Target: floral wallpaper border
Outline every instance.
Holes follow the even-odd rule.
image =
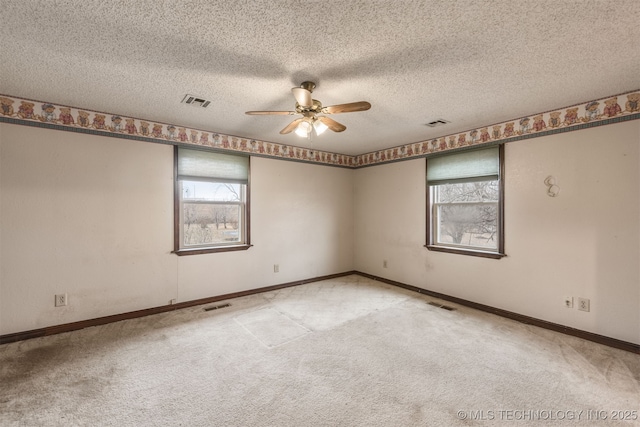
[[[450,150],[460,149],[483,144],[500,143],[563,132],[575,130],[629,120],[640,119],[640,90],[634,91],[587,102],[588,103],[558,109],[550,112],[540,113],[501,123],[470,130],[465,132],[447,135],[418,142],[358,155],[354,161],[354,168],[362,167],[412,158],[423,157]]]
[[[483,144],[494,144],[609,124],[621,121],[640,119],[640,90],[629,92],[580,104],[467,131],[354,156],[327,152],[312,149],[245,138],[113,114],[103,113],[4,95],[0,95],[0,122],[13,123],[158,143],[192,145],[267,157],[350,168],[357,168],[427,156],[451,150],[461,149]]]
[[[45,102],[31,100],[0,94],[0,121],[19,124],[122,138],[168,144],[192,145],[248,154],[351,168],[354,160],[353,156],[346,155],[234,136],[148,120],[144,120],[120,115],[103,113]]]

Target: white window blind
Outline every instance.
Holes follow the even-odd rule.
[[[499,147],[495,146],[485,149],[461,152],[432,158],[429,158],[427,164],[427,179],[428,185],[435,185],[493,180],[499,179],[500,168],[499,153]]]
[[[245,156],[234,155],[205,151],[188,149],[180,147],[178,150],[178,179],[181,180],[215,180],[221,182],[248,184],[249,158]]]

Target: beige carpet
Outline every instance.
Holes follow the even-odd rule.
[[[351,276],[232,300],[230,307],[209,311],[197,307],[53,336],[0,346],[0,426],[351,426],[562,425],[627,426],[640,425],[640,356],[458,306],[453,312],[426,304],[431,298],[355,276]],[[612,419],[620,416],[633,419],[623,421]]]

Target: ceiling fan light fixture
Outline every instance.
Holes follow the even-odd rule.
[[[323,133],[328,129],[334,132],[343,132],[347,127],[325,115],[343,113],[365,111],[371,109],[371,103],[364,101],[332,105],[324,108],[321,102],[311,97],[312,92],[315,87],[315,83],[306,81],[302,83],[300,87],[296,87],[291,90],[296,100],[295,111],[248,111],[244,114],[253,115],[299,115],[303,116],[292,121],[279,132],[283,135],[296,131],[297,136],[311,138]],[[319,117],[318,114],[326,114]]]
[[[329,128],[324,123],[317,119],[316,119],[313,124],[316,134],[319,135],[326,131]]]
[[[299,123],[295,130],[295,132],[298,136],[303,137],[307,137],[311,131],[312,127],[311,123],[310,123],[306,120]]]

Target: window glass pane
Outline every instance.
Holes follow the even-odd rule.
[[[437,208],[437,228],[438,243],[445,244],[457,245],[487,249],[497,249],[498,242],[497,203],[463,204],[439,205]]]
[[[481,181],[455,184],[446,184],[434,186],[436,209],[435,215],[436,219],[436,243],[441,244],[483,249],[497,249],[498,241],[498,215],[499,181]]]
[[[222,204],[190,203],[186,201],[183,204],[183,242],[184,246],[208,245],[214,244],[235,243],[241,242],[242,212],[242,205],[234,204]]]
[[[241,201],[242,193],[242,185],[234,183],[226,183],[199,181],[182,181],[182,198],[186,201],[216,201],[227,202],[234,201],[238,202]]]

